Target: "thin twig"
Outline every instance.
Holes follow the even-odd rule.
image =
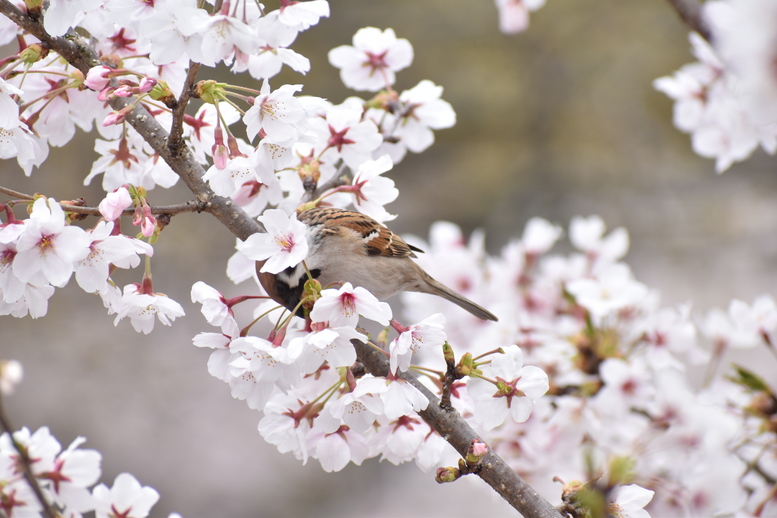
[[[319,186],[320,185],[313,184],[305,185],[305,192],[302,201],[305,202],[309,202],[317,199],[326,191],[343,185],[347,185],[349,182],[348,178],[344,176],[343,172],[344,172],[346,166],[345,162],[342,162],[339,167],[335,175],[327,182]]]
[[[451,390],[456,380],[461,379],[462,375],[457,372],[454,354],[450,345],[446,342],[443,346],[443,352],[446,365],[446,371],[442,381],[442,393],[440,405],[444,410],[452,409],[451,400]]]
[[[681,19],[689,28],[698,33],[706,40],[711,43],[713,37],[710,29],[704,17],[701,3],[696,0],[667,0],[677,13]]]
[[[191,200],[184,203],[168,205],[151,206],[151,214],[160,214],[175,215],[188,212],[202,212],[205,205],[195,200]],[[67,212],[79,214],[99,216],[101,215],[99,208],[95,207],[81,206],[59,202],[59,205]],[[10,196],[19,200],[33,201],[35,197],[31,195],[0,186],[0,193]],[[122,215],[127,216],[132,216],[135,212],[134,207],[123,210]]]
[[[167,146],[172,149],[182,146],[183,124],[185,116],[185,112],[188,102],[191,97],[192,90],[200,64],[190,61],[188,73],[181,92],[175,107],[172,112],[172,122]]]
[[[14,429],[11,425],[4,411],[2,395],[0,392],[0,427],[3,431],[8,433],[12,444],[19,456],[19,461],[23,471],[25,479],[32,489],[36,496],[42,507],[42,515],[48,518],[55,518],[59,516],[54,510],[46,499],[40,486],[31,468],[31,462],[26,450],[13,436]]]

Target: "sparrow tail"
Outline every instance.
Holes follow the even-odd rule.
[[[482,320],[498,321],[497,317],[487,310],[434,279],[429,276],[426,280],[430,288],[427,292],[432,294],[437,295],[459,306]]]

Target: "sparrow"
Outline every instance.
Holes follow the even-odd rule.
[[[363,286],[380,300],[385,300],[403,291],[411,291],[437,295],[454,303],[481,319],[497,321],[496,317],[490,312],[434,279],[412,260],[421,249],[407,243],[382,224],[362,213],[331,207],[317,207],[297,212],[297,218],[307,226],[306,235],[309,251],[304,261],[313,277],[324,287],[334,283],[349,282],[355,286]],[[299,303],[303,295],[303,288],[308,276],[302,263],[276,274],[259,271],[263,262],[258,262],[256,269],[261,285],[272,299],[292,311]],[[296,314],[303,316],[301,308]]]

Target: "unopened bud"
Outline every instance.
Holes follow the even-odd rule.
[[[477,438],[472,440],[467,452],[466,459],[467,463],[475,464],[479,462],[488,452],[488,447],[486,443]]]
[[[442,467],[437,469],[435,479],[439,483],[446,483],[453,482],[461,477],[461,473],[457,468],[453,467]]]
[[[26,0],[24,1],[28,14],[38,14],[42,11],[43,0]]]
[[[457,373],[463,376],[480,375],[481,371],[477,367],[471,353],[466,353],[461,359],[458,364],[456,368]]]
[[[194,91],[194,95],[209,104],[214,104],[219,100],[225,99],[225,93],[224,88],[227,84],[223,83],[219,83],[214,80],[201,80],[195,86]]]
[[[444,360],[448,363],[452,364],[455,363],[455,357],[454,352],[452,348],[448,342],[443,343],[443,350]]]
[[[30,65],[46,57],[49,53],[49,49],[43,46],[39,43],[35,43],[30,45],[26,48],[20,53],[20,60],[24,63]]]
[[[175,100],[175,96],[165,81],[159,80],[151,89],[149,95],[152,99],[157,100],[164,103],[167,103]]]

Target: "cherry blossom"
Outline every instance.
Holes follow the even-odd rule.
[[[426,437],[430,435],[430,429],[419,417],[407,415],[385,422],[379,431],[382,456],[381,460],[386,460],[396,465],[412,460],[425,442]]]
[[[293,359],[286,348],[276,347],[269,341],[253,336],[235,338],[230,342],[229,351],[235,355],[230,362],[229,382],[233,397],[240,400],[245,400],[250,409],[261,409],[266,405],[276,386],[287,389],[295,382],[298,375],[298,369],[292,365]]]
[[[544,6],[546,0],[495,0],[496,5],[499,13],[499,27],[502,32],[508,34],[512,34],[524,31],[529,27],[529,11],[535,11]]]
[[[765,294],[756,298],[752,305],[736,299],[731,302],[729,309],[729,313],[737,329],[743,338],[739,343],[754,346],[761,342],[764,338],[768,339],[772,335],[777,332],[777,304],[771,295]]]
[[[643,509],[651,500],[655,492],[643,488],[634,484],[619,487],[613,492],[612,499],[608,504],[607,509],[607,513],[615,518],[650,518],[649,513]]]
[[[123,211],[132,205],[132,200],[126,187],[123,186],[111,192],[108,193],[98,206],[101,214],[107,221],[113,221],[120,217]]]
[[[314,457],[318,459],[324,471],[329,472],[338,471],[342,469],[350,462],[360,465],[369,454],[370,448],[369,444],[363,436],[350,430],[349,427],[344,425],[334,432],[326,434],[317,441]]]
[[[95,139],[95,150],[102,156],[94,162],[90,172],[84,180],[84,185],[89,185],[96,176],[103,174],[102,188],[108,192],[113,191],[127,184],[144,187],[149,190],[154,188],[158,184],[163,187],[169,187],[175,184],[178,178],[167,166],[156,160],[152,160],[153,154],[141,136],[132,130],[128,132],[117,140],[111,141]]]
[[[527,223],[522,236],[521,241],[526,253],[535,256],[543,254],[550,250],[563,233],[562,227],[554,225],[544,219],[535,217],[530,219]]]
[[[209,168],[203,177],[217,195],[224,196],[230,196],[243,185],[250,182],[258,181],[258,174],[251,160],[246,157],[238,156],[228,161],[223,168],[215,164]]]
[[[282,0],[279,12],[279,21],[285,25],[292,27],[299,31],[303,31],[308,29],[312,26],[318,24],[321,18],[330,16],[329,3],[325,0],[300,1],[290,0]]]
[[[612,263],[596,268],[596,278],[584,278],[573,280],[567,283],[566,288],[575,298],[576,302],[588,310],[594,320],[598,324],[606,317],[620,310],[639,305],[649,293],[647,287],[634,279],[630,269],[624,263]]]
[[[605,228],[604,221],[598,216],[592,216],[587,218],[577,217],[573,218],[570,224],[569,239],[575,247],[585,252],[592,261],[599,260],[610,262],[616,261],[622,258],[628,250],[629,244],[628,232],[622,227],[617,228],[604,238]]]
[[[368,319],[373,320],[383,325],[387,325],[392,316],[391,308],[387,303],[378,301],[376,297],[363,287],[354,287],[347,281],[340,289],[326,289],[321,292],[321,297],[315,304],[310,314],[310,318],[316,322],[328,322],[331,327],[349,326],[354,327],[358,322],[360,315]]]
[[[51,0],[43,21],[47,32],[54,36],[61,36],[65,34],[67,30],[80,22],[86,12],[97,8],[102,4],[102,0]]]
[[[116,478],[112,487],[108,488],[105,484],[99,484],[93,490],[93,496],[95,503],[95,514],[97,518],[110,518],[118,514],[127,518],[144,518],[148,516],[151,509],[159,499],[159,493],[151,487],[141,485],[136,478],[127,473],[121,473]]]
[[[393,374],[397,374],[397,369],[404,372],[408,370],[413,353],[422,347],[432,348],[442,346],[447,338],[443,327],[446,321],[444,314],[436,313],[418,323],[405,328],[401,328],[400,335],[389,344],[390,358],[390,369]]]
[[[6,396],[12,394],[16,387],[21,382],[23,375],[23,368],[20,362],[13,360],[0,360],[0,396]]]
[[[88,488],[97,482],[101,474],[100,464],[101,456],[98,451],[78,449],[78,447],[86,441],[84,437],[79,437],[72,442],[68,448],[57,456],[52,470],[40,473],[38,477],[47,483],[48,489],[56,502],[73,511],[83,512],[92,510],[94,506],[90,492]]]
[[[363,91],[377,91],[394,84],[395,80],[395,72],[403,69],[410,65],[413,59],[413,50],[411,44],[405,39],[397,39],[395,32],[391,29],[382,30],[372,27],[368,27],[358,30],[352,40],[353,46],[344,45],[331,50],[328,55],[330,63],[340,70],[341,79],[346,86],[353,89]]]
[[[383,415],[390,420],[395,420],[403,416],[410,415],[414,412],[425,409],[429,405],[429,400],[415,387],[405,380],[400,378],[393,380],[365,376],[359,382],[361,393],[378,395],[382,400],[384,408]]]
[[[777,134],[773,124],[763,123],[761,109],[755,115],[749,107],[753,93],[742,86],[739,78],[727,68],[720,56],[699,34],[691,33],[690,38],[693,52],[699,62],[684,66],[671,77],[663,77],[654,81],[654,87],[663,92],[676,101],[674,112],[674,123],[680,130],[692,133],[692,145],[695,152],[702,156],[716,159],[716,170],[720,173],[729,168],[734,162],[744,160],[760,145],[769,153],[774,153],[777,148]],[[729,13],[729,6],[716,2],[711,2],[706,10],[713,23],[713,27],[725,41],[734,15]],[[757,50],[753,55],[760,55],[754,60],[763,59],[764,54]]]
[[[258,218],[264,225],[267,232],[253,234],[243,242],[237,244],[237,249],[250,259],[257,261],[267,260],[261,267],[262,272],[278,273],[287,268],[297,266],[308,254],[308,244],[305,236],[306,232],[306,226],[297,220],[296,215],[288,216],[280,209],[270,209]]]
[[[272,92],[266,79],[262,85],[261,92],[256,98],[252,107],[247,111],[243,118],[249,138],[253,140],[262,129],[271,141],[281,142],[296,137],[305,129],[303,123],[306,119],[306,112],[301,102],[294,97],[294,93],[301,91],[302,85],[284,85]]]
[[[108,277],[110,265],[123,268],[134,268],[140,263],[139,252],[150,256],[154,254],[151,246],[141,241],[132,239],[122,235],[111,235],[114,227],[114,223],[101,221],[95,228],[86,233],[91,241],[89,248],[89,253],[86,257],[75,264],[76,279],[79,285],[85,291],[92,293],[100,290]]]
[[[519,346],[513,345],[504,349],[504,353],[492,357],[491,363],[483,368],[484,375],[497,381],[497,385],[484,379],[475,377],[469,379],[467,383],[467,391],[475,401],[474,417],[486,430],[490,430],[503,423],[509,414],[515,422],[525,422],[529,417],[534,405],[534,401],[546,393],[549,387],[548,377],[546,373],[536,366],[524,366],[523,361],[523,354]]]
[[[231,308],[224,296],[214,288],[201,281],[197,281],[192,287],[191,292],[191,301],[202,304],[201,311],[210,325],[221,327],[222,331],[227,335],[237,334],[238,330],[238,326]]]
[[[19,117],[19,107],[13,97],[22,95],[23,91],[15,86],[7,82],[3,79],[0,79],[0,128],[12,128],[16,127],[20,124]]]
[[[367,337],[352,327],[346,326],[327,328],[316,330],[304,336],[294,338],[289,344],[289,353],[296,358],[295,363],[303,373],[313,373],[325,362],[334,367],[350,367],[356,360],[356,354],[351,340],[356,339],[366,341]]]
[[[394,186],[394,181],[381,175],[390,170],[393,166],[392,162],[388,155],[384,155],[376,160],[369,160],[360,164],[354,175],[351,188],[355,195],[354,205],[362,212],[379,222],[385,222],[393,219],[397,216],[388,213],[383,206],[395,200],[400,192]]]
[[[52,285],[60,287],[67,283],[75,268],[74,262],[85,258],[89,253],[89,237],[80,227],[65,225],[65,213],[54,199],[39,198],[34,202],[32,212],[23,232],[17,242],[17,252],[13,264],[13,273],[24,282],[28,282],[39,273]]]
[[[434,143],[434,130],[449,128],[456,124],[456,114],[449,103],[441,99],[443,88],[428,80],[423,80],[414,87],[401,93],[398,100],[402,103],[402,109],[396,131],[394,135],[399,137],[409,150],[415,153],[422,153]]]
[[[38,518],[42,510],[41,505],[31,487],[17,477],[14,477],[12,473],[2,473],[10,470],[3,469],[8,464],[0,461],[0,479],[4,482],[0,491],[0,498],[2,498],[4,505],[3,509],[9,516],[25,518]]]
[[[241,20],[234,17],[222,14],[211,15],[206,24],[198,32],[202,39],[202,49],[201,53],[204,63],[212,66],[221,61],[229,61],[236,51],[251,54],[255,47],[253,32],[249,26]]]
[[[153,15],[139,25],[143,37],[148,39],[151,43],[150,59],[156,65],[168,64],[185,57],[198,62],[203,62],[202,49],[203,38],[200,32],[207,27],[210,18],[206,11],[198,8],[195,0],[164,0],[155,2]]]
[[[327,111],[325,119],[317,118],[310,121],[310,129],[318,137],[320,145],[326,145],[326,151],[320,158],[325,161],[336,161],[339,157],[350,167],[355,170],[364,162],[372,158],[372,154],[381,144],[382,138],[374,122],[370,120],[362,121],[363,107],[360,101],[353,98],[337,106],[333,106]]]
[[[143,293],[137,284],[129,284],[124,287],[121,302],[121,306],[114,321],[115,326],[124,318],[129,317],[133,327],[137,331],[148,335],[153,329],[156,317],[164,325],[169,326],[174,319],[184,315],[183,308],[175,301],[160,293]]]
[[[41,165],[48,156],[48,147],[44,139],[38,138],[24,125],[20,124],[17,120],[17,125],[13,127],[0,127],[0,158],[4,159],[16,157],[19,165],[28,177],[30,175],[33,167]]]
[[[77,127],[90,132],[95,121],[101,121],[110,110],[94,94],[91,90],[74,88],[77,84],[74,76],[81,78],[81,74],[59,60],[41,60],[31,65],[26,73],[9,80],[14,84],[21,85],[24,76],[22,100],[26,103],[26,110],[21,114],[27,122],[28,127],[43,139],[48,145],[59,147],[66,145],[74,137]]]
[[[250,75],[257,80],[272,78],[280,72],[283,64],[300,73],[305,74],[310,70],[310,63],[309,59],[289,48],[296,38],[298,33],[297,29],[281,22],[279,12],[274,10],[252,24],[257,51],[246,56],[238,55],[233,68],[233,72],[239,72],[247,69]]]
[[[339,429],[342,423],[359,433],[365,433],[373,426],[377,417],[383,414],[383,403],[379,396],[366,391],[365,385],[358,382],[353,392],[346,393],[341,396],[333,403],[326,406],[324,410],[315,420],[315,426],[327,433],[332,433]]]

